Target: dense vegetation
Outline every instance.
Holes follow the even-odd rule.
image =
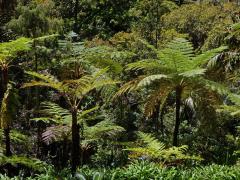
[[[240,179],[240,121],[240,98],[239,77],[240,57],[239,53],[240,41],[240,7],[238,2],[202,1],[198,2],[162,0],[20,0],[1,0],[0,5],[0,158],[0,179],[150,179]]]

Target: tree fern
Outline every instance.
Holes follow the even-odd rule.
[[[152,115],[156,108],[156,106],[163,105],[168,96],[172,94],[170,91],[165,91],[168,90],[175,91],[176,114],[175,125],[173,136],[173,144],[174,146],[178,145],[177,140],[179,125],[181,121],[180,118],[180,109],[182,98],[187,97],[185,93],[188,93],[188,97],[191,96],[192,91],[198,92],[200,89],[204,89],[207,91],[211,91],[215,93],[224,94],[230,93],[224,86],[217,83],[204,78],[205,73],[207,70],[204,66],[208,61],[222,51],[226,49],[226,47],[220,47],[203,53],[199,55],[195,55],[193,47],[191,43],[185,39],[177,38],[171,42],[170,41],[164,49],[157,50],[151,45],[146,46],[154,51],[159,59],[151,60],[153,59],[149,59],[149,61],[145,60],[140,61],[133,63],[127,65],[126,70],[138,71],[139,70],[144,70],[145,75],[142,75],[130,81],[123,85],[121,89],[116,93],[116,96],[120,96],[120,95],[130,91],[142,88],[148,88],[150,93],[148,98],[146,98],[145,113],[148,116]],[[143,42],[146,44],[148,42]]]

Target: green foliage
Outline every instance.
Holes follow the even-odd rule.
[[[162,102],[165,96],[157,96],[162,95],[169,96],[171,91],[174,91],[177,86],[182,86],[184,90],[186,87],[186,93],[190,93],[192,90],[200,88],[200,87],[209,90],[220,93],[228,93],[227,89],[223,86],[209,80],[204,79],[203,76],[207,70],[202,66],[205,64],[212,58],[216,56],[220,52],[226,49],[226,47],[222,47],[211,50],[199,55],[195,55],[191,43],[184,39],[180,39],[178,38],[169,43],[165,48],[161,50],[156,50],[152,45],[148,46],[155,51],[158,55],[158,59],[154,59],[144,60],[133,63],[127,64],[127,70],[144,70],[146,74],[145,76],[141,76],[123,85],[117,95],[124,93],[130,90],[135,90],[141,87],[147,87],[152,89],[151,94],[155,96],[149,96],[149,98],[146,102],[146,115],[150,116],[155,108],[157,103]],[[191,89],[189,92],[189,88]]]
[[[163,29],[166,30],[174,29],[179,33],[188,34],[192,43],[194,44],[194,48],[200,48],[204,45],[204,50],[219,47],[224,41],[224,35],[226,32],[225,27],[231,24],[235,21],[235,14],[240,8],[233,3],[226,3],[222,6],[218,5],[210,5],[206,3],[201,3],[200,5],[196,4],[191,4],[185,5],[169,13],[164,15],[163,20]],[[232,12],[232,14],[228,12]],[[204,44],[206,40],[206,44]]]
[[[171,11],[177,8],[177,6],[174,2],[166,0],[162,1],[163,0],[138,0],[134,5],[129,11],[130,16],[133,18],[132,29],[137,32],[139,32],[140,36],[146,39],[153,44],[157,46],[159,37],[160,35],[161,23],[161,17],[162,15]]]
[[[22,38],[8,42],[0,43],[0,62],[1,66],[7,62],[8,62],[9,58],[12,58],[17,56],[17,53],[24,51],[30,50],[30,44],[28,44],[32,41],[30,39],[22,37]]]
[[[59,17],[59,15],[55,8],[54,2],[50,0],[46,1],[35,1],[35,0],[30,2],[26,5],[20,2],[19,3],[16,9],[17,12],[15,18],[14,18],[9,22],[7,26],[17,34],[28,37],[37,37],[42,36],[46,34],[51,34],[61,32],[62,21]]]
[[[153,160],[160,163],[172,163],[176,162],[180,160],[192,160],[199,161],[203,160],[200,157],[188,155],[186,152],[188,148],[187,146],[174,147],[168,148],[165,147],[164,143],[162,143],[150,134],[142,133],[144,132],[139,132],[138,135],[140,139],[143,143],[141,143],[142,145],[135,147],[126,149],[132,152],[129,157],[136,158],[141,158],[146,159]]]
[[[48,169],[48,165],[44,162],[34,158],[29,158],[25,156],[13,156],[9,157],[1,156],[0,159],[0,164],[1,166],[6,164],[10,164],[14,166],[19,165],[19,164],[24,166],[28,168],[38,172],[43,172],[47,167]]]

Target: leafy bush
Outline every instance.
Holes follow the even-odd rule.
[[[203,180],[211,179],[212,180],[233,180],[240,179],[240,166],[238,165],[232,166],[216,165],[202,166],[188,169],[176,168],[177,167],[166,168],[162,167],[158,164],[146,161],[137,161],[132,163],[126,167],[122,168],[112,169],[91,169],[88,167],[83,167],[79,169],[74,178],[71,175],[70,170],[66,169],[60,172],[56,172],[51,168],[47,169],[45,173],[37,175],[34,177],[29,177],[24,179],[31,180],[39,180],[64,179],[99,180],[134,180],[156,179],[161,180],[184,180],[188,179]],[[21,179],[21,176],[10,178],[5,175],[0,175],[0,179],[9,180],[14,180]]]

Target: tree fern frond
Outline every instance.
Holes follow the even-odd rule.
[[[146,59],[148,60],[143,60],[128,64],[126,67],[127,72],[128,71],[133,70],[143,70],[141,69],[150,71],[153,70],[159,70],[161,66],[161,65],[159,61],[160,60],[154,60],[156,59],[150,60],[152,59]]]
[[[61,92],[64,92],[64,87],[62,83],[57,80],[57,79],[50,75],[46,75],[35,72],[26,71],[25,73],[41,80],[42,81],[32,81],[28,83],[26,83],[21,87],[24,88],[36,86],[43,86],[52,88],[57,90]]]
[[[11,130],[10,135],[11,141],[15,142],[16,143],[24,143],[28,140],[28,136],[24,134],[19,131],[15,130]],[[0,129],[0,140],[3,141],[3,136],[2,138],[3,133],[4,133],[2,129]]]
[[[239,106],[240,106],[240,95],[236,94],[231,94],[233,93],[229,94],[228,98],[234,103]]]
[[[170,87],[164,87],[164,89],[161,88],[161,87],[158,89],[154,91],[156,92],[151,93],[150,97],[147,100],[145,104],[144,110],[144,114],[148,117],[150,117],[153,113],[154,111],[155,113],[156,108],[158,108],[162,109],[165,103],[167,96],[168,98],[169,93],[171,93],[173,89]],[[155,106],[160,105],[157,107]]]
[[[194,49],[192,45],[192,43],[191,43],[187,40],[183,38],[177,38],[167,44],[167,48],[172,49],[170,50],[181,52],[182,55],[183,53],[183,55],[188,57],[189,58],[193,57],[194,55]]]
[[[99,110],[99,106],[95,106],[95,107],[85,110],[79,112],[78,115],[78,121],[82,121],[84,119],[88,119],[87,116],[91,113],[97,110],[98,108]]]
[[[205,79],[200,78],[199,81],[199,83],[203,85],[203,87],[207,89],[208,90],[212,90],[210,91],[216,92],[221,95],[225,95],[230,93],[229,89],[227,88],[223,85],[213,81]]]
[[[165,144],[161,142],[158,141],[160,140],[158,140],[150,134],[145,133],[141,132],[138,132],[138,135],[141,140],[145,143],[148,148],[158,151],[162,151],[165,147]]]
[[[104,120],[91,127],[85,128],[85,132],[86,136],[90,139],[93,138],[97,138],[97,139],[105,137],[112,138],[113,138],[120,133],[124,132],[126,130],[123,127],[119,126],[108,120]]]
[[[138,87],[139,82],[143,80],[146,76],[140,76],[135,79],[124,84],[117,92],[114,96],[113,99],[115,99],[120,96],[128,92],[130,92],[136,90]]]
[[[185,77],[193,77],[205,74],[206,70],[207,69],[202,69],[198,68],[200,69],[195,69],[187,71],[186,70],[185,72],[178,74]]]
[[[51,83],[58,83],[59,81],[53,76],[49,74],[41,74],[36,72],[30,71],[25,71],[25,73],[29,75],[39,79],[46,82]]]
[[[40,159],[33,158],[29,158],[25,156],[14,156],[8,157],[4,156],[0,156],[0,165],[3,165],[10,164],[14,166],[18,165],[19,164],[23,165],[29,168],[38,172],[42,172],[45,171],[45,170],[49,165],[45,162],[38,160]]]
[[[210,50],[203,53],[193,58],[193,61],[195,65],[195,68],[199,67],[205,64],[210,60],[216,56],[216,55],[225,50],[229,47],[225,46],[221,46],[221,47]]]
[[[158,50],[152,45],[145,40],[143,39],[139,39],[139,41],[149,49],[150,49],[157,54],[158,52]]]
[[[162,74],[155,74],[157,75],[152,75],[148,76],[143,79],[138,83],[138,87],[142,87],[150,85],[153,81],[161,80],[162,79],[166,79],[170,78],[169,76]]]
[[[68,126],[59,125],[57,126],[48,127],[45,132],[42,133],[42,140],[47,144],[49,144],[55,141],[60,141],[64,139],[64,137],[69,137],[71,133],[71,128],[72,127]]]
[[[7,58],[16,56],[18,52],[23,51],[31,50],[30,49],[30,44],[31,40],[27,38],[22,38],[24,37],[8,42],[0,43],[0,63],[7,60]]]

